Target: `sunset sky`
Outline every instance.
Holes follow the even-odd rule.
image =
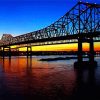
[[[23,34],[34,31],[41,29],[47,26],[56,21],[68,11],[76,4],[78,0],[0,0],[0,33],[0,37],[5,33],[12,34],[13,36],[17,36]],[[73,44],[69,45],[67,44],[63,44],[61,45],[45,46],[33,47],[33,50],[38,51],[50,51],[58,50],[56,51],[67,50],[77,50],[77,44]],[[82,1],[95,3],[99,3],[100,5],[100,0],[81,0]],[[100,43],[95,43],[95,50],[100,50]],[[83,46],[84,48],[82,49],[86,50],[89,47],[88,44],[84,44]],[[25,48],[23,49],[19,49],[21,50],[25,50]]]
[[[62,44],[58,45],[60,44],[54,45],[40,46],[34,46],[32,47],[32,51],[77,51],[77,44],[76,43],[74,44]],[[89,45],[90,44],[86,43],[81,44],[83,45],[83,51],[89,51]],[[96,51],[100,51],[100,44],[98,43],[93,43],[95,44],[94,47],[95,52]],[[20,48],[19,51],[27,51],[27,49],[25,46],[24,48]]]

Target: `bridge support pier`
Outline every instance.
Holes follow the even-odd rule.
[[[7,52],[9,52],[8,56],[11,57],[11,47],[9,45],[8,49],[9,47],[9,51]]]
[[[27,57],[30,56],[31,58],[32,54],[32,48],[33,47],[29,46],[27,48]]]
[[[83,59],[82,56],[82,39],[80,37],[78,40],[78,62],[81,63]]]
[[[89,60],[91,63],[94,62],[94,46],[93,39],[90,39],[90,49],[89,56]]]
[[[16,48],[17,54],[18,57],[19,55],[19,48]]]
[[[97,65],[97,63],[94,59],[94,45],[93,38],[90,38],[89,41],[89,46],[90,44],[89,49],[89,56],[88,54],[89,61],[83,61],[83,57],[82,48],[82,40],[83,39],[79,38],[78,43],[78,61],[74,63],[74,66],[79,68],[80,67],[84,68],[87,67],[89,68],[90,66],[90,68],[98,66]]]
[[[4,59],[5,53],[5,49],[6,48],[2,47],[2,55]]]
[[[32,47],[30,47],[30,57],[32,57]]]
[[[0,47],[0,56],[2,56],[2,47]]]
[[[2,47],[1,50],[1,55],[4,59],[5,56],[7,56],[11,57],[11,47],[10,46],[8,47]],[[5,51],[5,48],[9,49]]]
[[[97,66],[97,63],[94,59],[94,54],[95,56],[94,51],[94,45],[93,38],[90,38],[90,40],[89,45],[90,43],[89,50],[89,62],[91,65],[92,66]]]
[[[27,58],[29,55],[29,47],[27,47]]]

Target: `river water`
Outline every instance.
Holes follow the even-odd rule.
[[[39,61],[39,59],[43,58],[47,58],[64,57],[59,55],[57,56],[33,56],[32,58],[22,57],[13,57],[10,59],[7,57],[3,58],[5,59],[0,58],[0,100],[91,100],[89,99],[96,100],[100,100],[100,57],[96,57],[95,59],[98,63],[98,65],[96,68],[92,69],[85,69],[79,70],[75,69],[73,65],[76,60],[74,59],[67,60],[49,61]]]

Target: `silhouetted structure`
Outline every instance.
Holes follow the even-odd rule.
[[[32,49],[31,45],[32,46],[45,45],[54,44],[71,43],[78,43],[78,63],[81,63],[83,58],[82,54],[82,43],[84,42],[88,42],[90,45],[89,61],[91,64],[95,63],[94,58],[94,42],[100,42],[100,4],[95,4],[82,2],[78,2],[74,7],[57,21],[52,24],[49,26],[40,30],[36,31],[21,35],[20,36],[12,37],[4,39],[2,39],[7,41],[2,42],[2,44],[0,46],[2,50],[2,55],[4,56],[5,47],[9,49],[9,55],[11,55],[11,50],[10,46],[15,45],[17,46],[17,49],[21,47],[27,47],[27,55],[31,55]]]

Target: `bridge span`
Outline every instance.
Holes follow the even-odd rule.
[[[86,42],[89,43],[90,47],[89,54],[89,63],[93,64],[95,62],[94,59],[94,42],[100,42],[100,4],[96,4],[83,2],[78,2],[76,5],[63,16],[58,20],[50,25],[42,29],[35,31],[31,32],[18,36],[15,37],[9,36],[6,38],[4,35],[2,42],[1,40],[0,45],[2,56],[6,55],[5,54],[5,48],[8,48],[9,50],[9,56],[11,56],[11,46],[16,45],[16,49],[20,48],[21,47],[27,47],[27,55],[29,51],[32,51],[32,46],[47,45],[55,44],[72,43],[78,43],[78,63],[80,63],[83,61],[82,48],[82,43]]]

